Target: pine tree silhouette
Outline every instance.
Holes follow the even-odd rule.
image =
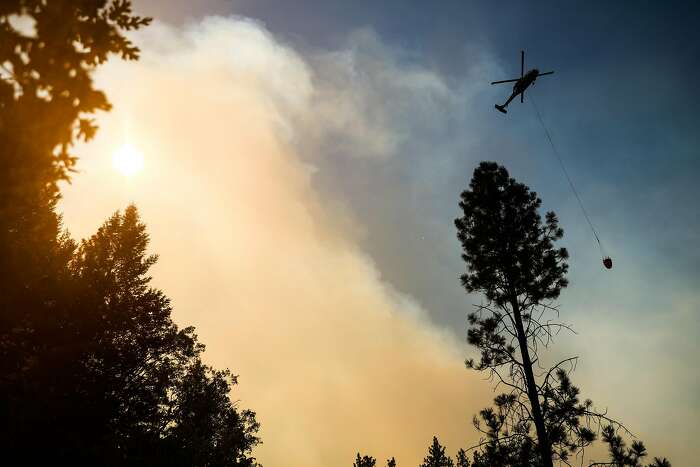
[[[622,424],[595,410],[590,400],[580,401],[578,388],[572,384],[569,374],[574,368],[577,357],[563,359],[536,377],[533,368],[535,362],[542,366],[542,354],[561,330],[571,330],[570,326],[558,321],[559,311],[554,302],[568,283],[565,275],[568,269],[566,249],[554,247],[554,243],[564,236],[554,212],[547,212],[543,223],[538,211],[542,201],[528,187],[510,177],[506,169],[493,162],[482,162],[475,170],[468,189],[461,194],[460,206],[464,215],[455,220],[467,270],[461,277],[462,284],[469,293],[480,292],[486,300],[469,315],[468,342],[480,350],[480,360],[469,359],[466,363],[469,368],[484,372],[509,391],[494,398],[494,407],[481,410],[473,425],[484,435],[473,457],[472,467],[503,466],[523,467],[536,466],[552,467],[554,459],[568,465],[571,456],[581,452],[595,440],[597,429],[604,423],[626,431]],[[536,441],[530,436],[534,424]]]
[[[433,437],[433,441],[428,450],[428,455],[424,459],[420,467],[453,467],[454,464],[451,458],[445,454],[446,448],[441,445],[436,437]]]
[[[365,455],[361,457],[360,453],[357,453],[356,459],[354,463],[353,462],[353,467],[375,467],[376,463],[376,459],[370,456]]]

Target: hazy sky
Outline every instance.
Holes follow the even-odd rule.
[[[491,384],[463,369],[466,312],[480,298],[464,294],[457,279],[464,267],[454,229],[458,197],[479,160],[496,160],[542,196],[544,208],[558,212],[570,253],[570,285],[560,300],[563,317],[579,334],[560,338],[552,353],[582,357],[574,379],[597,404],[628,424],[646,443],[652,455],[666,455],[678,466],[691,465],[700,454],[693,436],[700,428],[700,380],[697,370],[700,293],[699,198],[699,142],[696,86],[700,40],[690,3],[500,3],[496,9],[488,2],[381,2],[218,0],[196,2],[139,0],[135,8],[160,20],[134,38],[144,51],[140,63],[110,63],[97,75],[115,109],[102,117],[99,137],[81,151],[80,171],[64,192],[65,224],[77,238],[89,235],[110,213],[132,201],[139,206],[161,259],[154,271],[154,282],[173,298],[177,321],[195,325],[212,362],[241,374],[236,398],[259,413],[264,443],[258,457],[268,465],[349,466],[357,449],[382,458],[394,454],[402,465],[418,465],[433,434],[441,436],[451,453],[477,439],[469,420],[491,397]],[[525,48],[527,65],[557,72],[539,80],[527,97],[534,98],[615,265],[611,272],[603,269],[598,248],[540,128],[531,103],[513,103],[506,117],[492,108],[507,97],[509,86],[488,86],[489,81],[517,76],[519,50]],[[145,154],[145,170],[126,180],[111,167],[112,153],[128,140]]]

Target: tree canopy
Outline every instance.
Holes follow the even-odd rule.
[[[484,372],[507,391],[494,399],[494,406],[482,410],[474,420],[474,425],[483,436],[473,456],[473,466],[551,467],[554,461],[569,463],[572,456],[580,453],[595,440],[597,431],[606,425],[604,434],[628,431],[622,424],[595,410],[592,401],[579,399],[580,390],[571,381],[570,376],[578,357],[565,358],[546,368],[543,354],[560,331],[571,331],[571,326],[559,321],[559,310],[554,302],[567,285],[567,250],[553,245],[564,236],[554,212],[547,212],[543,221],[538,212],[541,202],[536,193],[510,176],[506,169],[493,162],[481,162],[475,170],[468,189],[462,193],[459,205],[464,214],[455,221],[467,269],[460,280],[468,293],[481,292],[486,300],[468,315],[468,342],[480,350],[480,359],[467,359],[467,367]],[[607,443],[618,438],[603,437]],[[535,361],[539,372],[534,371]]]
[[[544,225],[538,212],[542,201],[528,187],[512,178],[504,167],[492,162],[482,162],[475,170],[468,189],[462,193],[459,205],[465,215],[455,220],[459,239],[463,248],[463,258],[469,268],[461,277],[462,284],[468,292],[482,292],[488,300],[500,306],[508,303],[517,297],[519,305],[523,308],[551,299],[556,299],[568,282],[566,278],[568,253],[565,248],[554,248],[554,242],[564,236],[554,212],[547,212]]]
[[[357,453],[355,461],[353,464],[353,467],[375,467],[376,463],[376,458],[366,455],[361,456],[360,453]]]
[[[433,437],[432,443],[429,447],[427,456],[424,459],[420,467],[453,467],[454,465],[453,461],[446,453],[446,448],[441,445],[437,437]]]
[[[59,194],[58,181],[68,180],[76,162],[70,148],[79,139],[89,140],[97,130],[91,116],[98,110],[109,110],[110,105],[104,93],[93,86],[92,73],[112,55],[130,60],[138,58],[138,49],[123,33],[147,25],[151,19],[132,15],[130,0],[87,0],[76,2],[33,0],[7,0],[0,3],[0,139],[3,143],[2,155],[3,169],[0,173],[0,275],[5,281],[5,289],[0,296],[0,335],[13,337],[0,343],[5,349],[0,360],[0,371],[15,376],[33,350],[26,348],[21,350],[13,344],[20,334],[30,341],[33,327],[39,326],[38,320],[52,319],[49,312],[42,314],[35,312],[39,307],[56,305],[56,283],[67,274],[67,264],[74,246],[62,229],[60,216],[54,211]]]
[[[206,365],[202,359],[203,347],[191,327],[179,328],[172,319],[170,301],[164,293],[150,285],[149,270],[158,258],[147,253],[149,237],[134,205],[111,216],[91,237],[78,243],[63,229],[56,207],[60,181],[68,179],[77,161],[69,151],[78,137],[89,141],[96,129],[90,115],[111,108],[103,92],[93,87],[92,72],[113,55],[136,60],[139,51],[123,33],[147,25],[151,20],[134,15],[129,0],[87,0],[68,2],[53,0],[10,0],[0,3],[0,134],[3,144],[0,178],[0,277],[4,278],[0,301],[0,435],[4,441],[4,460],[11,465],[38,465],[48,462],[73,465],[257,466],[251,450],[259,443],[255,413],[239,408],[229,397],[238,377]]]
[[[162,292],[150,286],[149,270],[157,258],[147,254],[148,236],[135,207],[130,205],[123,213],[116,213],[105,222],[94,235],[75,247],[63,285],[69,289],[56,311],[54,326],[45,326],[36,342],[43,347],[35,351],[31,365],[22,372],[22,387],[3,386],[10,397],[5,428],[18,440],[13,447],[19,456],[26,455],[27,443],[33,443],[39,428],[46,435],[45,444],[51,456],[89,463],[107,464],[119,459],[121,465],[175,465],[256,466],[251,451],[260,442],[256,435],[258,424],[252,411],[237,409],[228,396],[238,379],[228,371],[217,371],[202,362],[203,345],[198,342],[193,327],[181,329],[172,321],[170,301]]]
[[[532,353],[537,357],[537,345],[541,342],[545,347],[557,325],[539,319],[533,312],[539,307],[547,310],[546,300],[556,299],[567,282],[566,277],[568,252],[563,248],[554,249],[553,242],[561,238],[563,233],[553,212],[548,212],[543,226],[538,210],[542,201],[529,188],[510,177],[506,169],[493,162],[482,162],[475,170],[468,189],[462,193],[459,205],[464,215],[455,220],[467,270],[461,277],[462,284],[468,292],[482,292],[488,303],[469,315],[468,341],[481,350],[481,361],[477,364],[469,360],[468,365],[479,370],[487,370],[504,382],[500,368],[507,366],[515,400],[520,404],[520,396],[525,396],[529,405],[528,415],[536,429],[540,454],[545,467],[552,467],[552,442],[547,431],[541,405],[541,391],[534,378]]]

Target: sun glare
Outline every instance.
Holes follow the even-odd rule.
[[[142,170],[144,161],[143,159],[143,155],[140,151],[130,144],[126,143],[115,152],[113,158],[113,164],[116,169],[125,176],[130,177]]]

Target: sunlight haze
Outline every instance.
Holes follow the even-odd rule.
[[[113,162],[114,168],[122,174],[128,177],[134,176],[143,169],[144,161],[143,154],[135,147],[129,143],[125,143],[114,152]]]

